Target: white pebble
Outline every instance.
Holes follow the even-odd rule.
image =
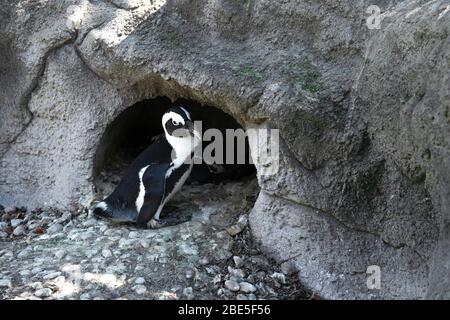
[[[36,297],[43,298],[48,297],[50,296],[52,292],[51,289],[47,288],[44,288],[36,290],[34,294]]]
[[[20,225],[16,227],[13,232],[13,235],[18,236],[25,234],[25,228],[21,225]]]
[[[108,258],[112,256],[112,254],[111,250],[107,249],[103,249],[102,251],[102,255],[104,258]]]
[[[1,279],[0,282],[0,288],[5,287],[11,288],[12,286],[11,280],[7,279]]]
[[[54,254],[56,258],[61,259],[65,256],[66,253],[65,250],[61,250],[63,249],[56,251]]]
[[[25,277],[30,275],[31,273],[31,271],[26,269],[27,270],[23,270],[19,272],[20,275]]]
[[[286,279],[284,274],[282,273],[274,272],[271,276],[273,279],[282,284],[286,284]]]
[[[84,293],[80,295],[80,300],[89,300],[90,298],[90,294],[88,293]]]
[[[97,225],[97,223],[98,223],[96,219],[91,218],[91,219],[85,221],[81,224],[85,227],[89,227]]]
[[[248,223],[248,216],[246,215],[241,215],[238,220],[238,224],[243,225],[241,226],[246,226]]]
[[[21,224],[22,224],[23,220],[21,219],[12,219],[10,222],[12,227],[15,228]]]
[[[17,257],[22,259],[23,258],[29,257],[32,251],[32,250],[28,248],[26,249],[25,249],[20,252],[19,253],[17,256]]]
[[[240,291],[244,292],[245,293],[252,293],[256,291],[256,287],[252,284],[247,282],[242,282],[238,285],[240,286]]]
[[[51,225],[47,230],[47,233],[50,234],[54,234],[59,232],[63,230],[63,226],[60,224],[55,224]]]
[[[231,291],[239,291],[240,287],[238,283],[236,281],[232,280],[226,280],[225,283],[225,287]]]
[[[192,299],[193,297],[193,289],[192,287],[188,287],[183,290],[183,296],[184,294],[187,298]]]
[[[194,274],[195,273],[191,270],[187,270],[186,273],[186,278],[189,279],[193,278]]]
[[[35,290],[38,290],[43,288],[43,286],[41,282],[35,282],[31,284],[30,287]]]
[[[138,284],[140,285],[145,283],[146,282],[144,278],[143,277],[139,277],[137,278],[136,278],[134,282],[136,283],[134,284]]]
[[[241,257],[237,256],[234,256],[233,259],[234,262],[236,267],[239,268],[243,266],[244,262],[244,261]]]
[[[133,289],[136,293],[140,295],[145,294],[147,290],[145,286],[143,285],[138,285],[134,287],[133,288]]]
[[[129,232],[128,236],[130,239],[134,238],[138,238],[140,236],[139,232],[135,231],[130,231],[132,232]]]
[[[50,280],[55,278],[61,275],[61,272],[51,272],[47,274],[42,278],[45,280]]]
[[[244,278],[245,276],[245,272],[241,269],[235,269],[229,266],[228,267],[228,273],[232,276],[238,278]]]

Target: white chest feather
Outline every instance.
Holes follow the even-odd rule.
[[[172,165],[166,174],[166,177],[169,177],[174,170],[178,168],[184,163],[191,160],[191,155],[195,147],[196,141],[191,137],[185,137],[181,138],[168,135],[165,136],[173,149],[172,156]]]
[[[143,177],[145,173],[145,172],[149,166],[145,166],[147,167],[143,167],[139,172],[139,193],[135,202],[137,212],[141,212],[140,211],[143,205],[145,196],[145,187],[143,183]]]

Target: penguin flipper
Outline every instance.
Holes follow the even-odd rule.
[[[136,218],[136,224],[141,227],[145,227],[148,221],[150,221],[158,210],[164,199],[166,178],[166,173],[170,165],[167,163],[162,164],[153,164],[147,169],[142,177],[142,184],[144,185],[145,191],[144,202]]]

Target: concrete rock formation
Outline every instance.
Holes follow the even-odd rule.
[[[293,262],[303,285],[326,298],[450,298],[450,72],[450,9],[448,1],[395,0],[325,1],[182,0],[20,1],[1,0],[0,12],[0,203],[4,206],[53,207],[73,210],[88,205],[94,197],[94,159],[107,126],[122,112],[139,101],[163,96],[172,99],[184,98],[221,109],[233,116],[244,127],[280,128],[280,170],[275,176],[262,175],[263,168],[257,165],[260,193],[249,218],[253,235],[265,252],[280,262]],[[381,269],[381,289],[368,289],[366,269],[375,264]],[[378,4],[382,13],[379,29],[368,29],[366,8]],[[250,140],[250,147],[255,149],[255,141]]]

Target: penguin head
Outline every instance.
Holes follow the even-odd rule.
[[[188,112],[186,108],[179,106],[170,108],[166,111],[162,118],[162,125],[167,139],[172,146],[172,147],[176,148],[175,144],[180,144],[185,143],[188,141],[193,141],[196,146],[201,140],[200,134],[194,127],[194,123],[189,112]]]

